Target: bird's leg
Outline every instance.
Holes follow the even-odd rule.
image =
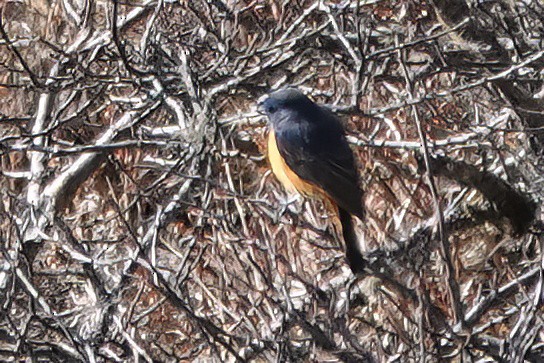
[[[347,297],[346,308],[348,313],[352,307],[357,306],[364,305],[365,301],[364,297],[359,286],[359,282],[361,281],[361,275],[356,275],[351,274],[346,284],[346,291]]]
[[[274,222],[277,223],[281,218],[285,213],[286,215],[287,210],[291,208],[292,205],[297,203],[298,199],[299,201],[301,197],[299,194],[278,194],[280,195],[276,195],[280,207],[278,211]]]

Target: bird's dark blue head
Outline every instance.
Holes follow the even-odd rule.
[[[277,115],[287,111],[293,111],[299,113],[303,113],[308,111],[316,105],[298,89],[290,87],[291,88],[282,89],[269,94],[263,101],[259,103],[259,110],[266,114],[273,123]]]

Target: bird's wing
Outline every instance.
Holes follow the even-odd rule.
[[[290,126],[276,132],[276,139],[279,153],[291,170],[302,179],[321,188],[337,203],[339,207],[361,218],[363,214],[361,202],[362,192],[358,185],[357,172],[352,152],[344,136],[343,130],[338,122],[334,120],[325,124],[297,123],[290,123]]]

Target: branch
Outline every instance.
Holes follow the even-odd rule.
[[[445,265],[445,276],[446,284],[452,308],[453,319],[455,323],[462,322],[463,314],[459,284],[455,278],[455,272],[451,252],[451,248],[445,225],[445,221],[434,177],[434,168],[431,166],[429,150],[427,139],[416,105],[412,105],[412,112],[421,144],[421,149],[428,183],[435,209],[435,215],[438,221],[438,231],[440,243],[440,252]],[[399,56],[406,82],[406,87],[411,100],[414,96],[414,91],[412,82],[410,78],[404,57],[404,53],[399,50]]]
[[[480,170],[476,167],[467,163],[460,161],[455,161],[445,157],[435,156],[429,159],[430,164],[437,174],[456,181],[460,184],[474,188],[481,192],[487,199],[495,205],[499,214],[509,219],[512,225],[515,234],[519,235],[523,234],[535,219],[536,203],[526,195],[516,190],[506,182],[492,173]]]
[[[54,211],[65,206],[73,194],[77,189],[101,163],[107,154],[104,152],[91,152],[82,155],[63,172],[45,187],[40,202],[45,208],[45,210]],[[95,143],[96,147],[107,145],[116,139],[123,131],[132,127],[144,119],[160,105],[160,101],[156,101],[153,105],[147,107],[142,111],[130,111],[121,116],[116,123],[111,126],[108,130],[99,137]]]
[[[484,298],[474,305],[465,315],[465,323],[468,328],[476,324],[481,318],[495,304],[507,298],[517,292],[521,286],[527,286],[539,276],[541,268],[537,267],[525,273],[496,290],[492,291]]]

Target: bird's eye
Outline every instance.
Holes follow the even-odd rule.
[[[269,105],[266,107],[266,111],[271,114],[275,112],[276,112],[277,109],[276,106],[272,105]]]

